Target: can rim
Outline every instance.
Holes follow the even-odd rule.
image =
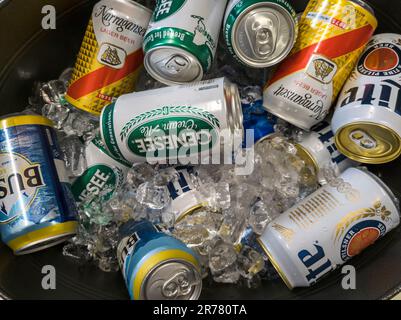
[[[294,288],[290,283],[290,282],[285,274],[277,262],[273,257],[269,250],[266,247],[259,237],[258,239],[257,237],[257,241],[261,247],[268,257],[269,260],[272,264],[274,268],[277,272],[285,284],[288,288],[288,289],[293,290]]]
[[[149,49],[145,54],[144,61],[144,65],[147,72],[156,80],[164,84],[169,85],[179,85],[192,82],[198,81],[202,79],[204,74],[203,68],[198,58],[190,52],[178,47],[172,45],[170,46],[159,46]],[[156,71],[156,70],[149,61],[151,56],[155,51],[162,49],[166,49],[173,50],[176,52],[180,53],[189,57],[191,61],[195,62],[198,70],[198,75],[194,79],[183,81],[176,81],[164,78],[163,78],[161,74]]]
[[[0,130],[18,126],[29,125],[42,125],[50,127],[54,126],[53,122],[49,119],[43,116],[39,115],[13,115],[11,116],[7,116],[0,118]]]
[[[280,5],[272,2],[256,3],[250,6],[245,10],[237,17],[232,29],[231,35],[230,36],[232,44],[233,49],[238,58],[244,63],[252,67],[257,68],[264,68],[272,66],[278,64],[286,58],[293,48],[295,44],[297,37],[298,32],[297,27],[298,23],[289,12]],[[291,33],[292,42],[291,40],[291,45],[286,48],[279,56],[274,59],[267,62],[263,62],[256,60],[252,61],[240,52],[237,44],[233,37],[234,33],[238,31],[239,24],[246,14],[260,7],[266,7],[273,8],[283,14],[287,21],[292,23],[289,24],[293,31],[295,31]]]
[[[344,125],[338,129],[335,135],[335,143],[339,151],[340,152],[352,160],[362,163],[369,164],[384,164],[392,161],[398,158],[401,154],[401,137],[396,131],[389,127],[383,124],[376,123],[369,121],[360,121]],[[393,136],[395,140],[398,140],[398,145],[393,152],[385,156],[374,158],[357,154],[353,152],[346,147],[347,143],[351,143],[350,139],[346,139],[342,136],[344,136],[346,130],[350,130],[353,126],[370,126],[378,128],[383,132]]]
[[[316,160],[309,151],[308,149],[303,146],[299,143],[296,143],[295,146],[297,150],[298,155],[306,162],[314,167],[314,168],[317,174],[319,170],[319,168],[318,164]]]
[[[153,11],[145,6],[133,0],[122,0],[122,2],[128,2],[128,3],[138,7],[144,10],[145,11],[146,11],[152,15],[153,13]]]

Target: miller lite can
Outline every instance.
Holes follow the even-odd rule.
[[[100,128],[101,136],[111,154],[118,159],[123,159],[130,163],[147,162],[191,164],[203,163],[205,159],[209,161],[221,156],[227,156],[232,162],[232,153],[226,154],[226,145],[233,141],[233,146],[237,141],[241,146],[243,135],[241,104],[237,86],[224,79],[220,78],[182,86],[168,87],[125,95],[121,97],[114,103],[104,108],[100,118]]]
[[[142,42],[151,16],[151,11],[145,7],[133,1],[127,0],[101,0],[95,5],[77,58],[65,99],[73,106],[94,116],[99,116],[103,107],[109,104],[116,98],[123,94],[132,92],[135,88],[136,81],[143,64]]]
[[[85,147],[85,156],[87,164],[87,167],[83,174],[75,179],[72,184],[72,192],[77,202],[81,202],[105,192],[107,193],[102,195],[103,200],[109,200],[115,192],[125,181],[126,176],[131,166],[128,163],[113,157],[108,151],[100,137],[96,137]]]
[[[177,178],[167,184],[167,187],[171,201],[168,210],[174,213],[175,217],[175,222],[178,222],[196,210],[204,206],[205,200],[201,193],[198,191],[192,182],[190,175],[193,171],[193,167],[184,166],[180,167],[176,167],[174,170],[176,171]]]
[[[337,146],[340,151],[350,158],[363,163],[374,164],[388,163],[401,155],[401,35],[395,34],[379,34],[373,36],[349,80],[345,85],[339,98],[337,107],[332,122],[333,129],[335,133]]]
[[[189,248],[182,242],[171,236],[167,235],[161,227],[153,224],[145,219],[140,221],[131,221],[127,223],[120,228],[121,239],[118,245],[117,252],[118,261],[130,296],[132,300],[196,300],[200,295],[202,287],[201,268],[197,257],[193,250]]]
[[[76,233],[77,223],[76,219],[77,209],[71,192],[67,174],[52,122],[45,117],[34,115],[15,115],[0,120],[0,232],[2,241],[13,250],[14,254],[19,255],[35,252],[56,245],[69,239]]]
[[[337,150],[335,143],[334,133],[332,132],[330,124],[324,121],[314,127],[311,132],[305,134],[301,141],[295,145],[298,151],[298,153],[303,159],[314,167],[317,173],[328,164],[333,163],[337,165],[339,171],[342,172],[352,166],[357,165],[357,163],[351,160]]]
[[[210,69],[216,53],[219,35],[227,0],[175,0],[169,1],[157,0],[156,4],[143,45],[145,56],[144,65],[149,74],[155,79],[167,85],[180,84],[201,80],[204,74]]]
[[[271,222],[258,240],[271,261],[286,284],[290,288],[310,286],[336,268],[340,266],[398,226],[400,222],[400,215],[398,201],[388,187],[374,175],[364,170],[353,168],[349,168],[337,178],[333,180]]]
[[[289,54],[295,43],[298,31],[298,25],[295,11],[291,4],[284,0],[251,1],[231,0],[227,6],[223,31],[226,43],[229,51],[236,59],[246,65],[256,68],[265,68],[276,64],[280,62]]]
[[[283,61],[266,86],[264,94],[264,106],[271,113],[298,127],[308,131],[315,125],[324,120],[342,87],[352,71],[365,46],[373,34],[377,26],[377,21],[372,9],[361,0],[337,0],[333,1],[319,0],[310,0],[300,20],[298,38],[292,51],[287,58]]]

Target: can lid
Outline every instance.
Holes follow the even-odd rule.
[[[295,43],[297,32],[297,22],[290,12],[279,5],[270,2],[263,2],[251,6],[238,17],[232,32],[233,38],[233,47],[238,58],[248,65],[253,67],[262,68],[274,65],[280,62],[289,54]]]
[[[141,291],[141,299],[150,300],[195,300],[199,298],[202,288],[202,280],[199,272],[194,265],[182,260],[169,260],[156,266],[146,278]]]
[[[32,115],[12,114],[14,115],[9,115],[2,118],[0,118],[0,129],[4,129],[17,126],[28,125],[42,125],[46,126],[53,127],[53,122],[49,119],[39,115]]]
[[[203,76],[203,69],[201,64],[195,56],[188,52],[180,48],[166,46],[162,46],[151,49],[145,54],[144,64],[146,69],[150,75],[158,81],[168,85],[172,85],[186,83],[201,80]]]
[[[317,173],[319,170],[319,166],[317,161],[316,160],[309,151],[305,147],[298,143],[294,145],[296,146],[297,151],[297,155],[303,159],[306,163],[308,165],[312,166],[315,170]]]
[[[356,122],[344,126],[337,131],[335,138],[336,145],[339,151],[349,158],[358,162],[369,164],[380,164],[387,163],[396,159],[401,155],[401,138],[393,129],[381,124],[370,122]]]

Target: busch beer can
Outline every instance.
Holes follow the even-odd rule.
[[[243,134],[241,104],[237,86],[224,79],[220,78],[182,86],[168,87],[125,95],[121,97],[114,103],[103,109],[100,121],[100,129],[102,138],[111,154],[116,158],[123,159],[131,163],[144,162],[163,162],[176,163],[180,159],[180,164],[197,163],[201,161],[213,159],[223,153],[232,160],[232,154],[226,154],[227,149],[223,143],[227,145],[237,136],[242,141]],[[213,158],[209,158],[212,153]]]
[[[298,39],[290,55],[284,60],[266,86],[264,95],[265,107],[270,112],[298,127],[308,131],[316,124],[324,120],[328,113],[331,106],[355,65],[364,48],[377,26],[377,21],[371,8],[359,0],[338,0],[334,1],[316,0],[310,0],[301,18]]]
[[[131,299],[136,300],[196,300],[201,295],[202,284],[200,264],[195,253],[182,242],[164,233],[161,228],[145,220],[139,221],[131,221],[121,227],[120,231],[121,237],[117,250],[117,256],[121,270],[127,286]]]
[[[142,42],[151,16],[151,11],[135,2],[127,0],[101,0],[95,5],[77,58],[65,99],[72,105],[77,108],[93,115],[98,116],[105,105],[109,104],[120,95],[134,91],[137,78],[143,64]]]
[[[348,81],[345,85],[339,98],[337,107],[332,122],[333,129],[336,135],[336,143],[339,150],[347,156],[362,163],[379,164],[390,162],[400,156],[401,152],[401,35],[395,34],[379,34],[372,38]]]
[[[186,83],[201,80],[203,76],[210,68],[214,59],[217,47],[219,35],[227,0],[173,0],[169,1],[157,0],[155,9],[144,41],[145,67],[149,74],[157,80],[168,85]]]
[[[335,163],[338,167],[339,171],[342,172],[357,163],[349,159],[338,151],[335,142],[334,133],[332,132],[330,124],[324,121],[313,128],[311,132],[305,134],[305,135],[300,142],[296,144],[296,147],[300,156],[306,161],[314,166],[316,172],[318,172],[330,163]]]
[[[223,32],[228,49],[233,56],[239,61],[246,65],[256,68],[265,68],[276,64],[280,62],[289,54],[295,43],[298,31],[298,26],[296,18],[296,13],[292,6],[286,0],[231,0],[228,5],[224,21],[224,27]]]
[[[103,142],[99,137],[95,137],[86,147],[85,154],[87,164],[87,168],[81,176],[75,179],[72,185],[72,192],[77,202],[84,201],[103,192],[107,192],[101,197],[105,200],[108,200],[112,197],[114,193],[124,182],[128,171],[131,166],[127,163],[120,160],[112,156],[107,150]]]
[[[184,166],[174,168],[176,172],[177,178],[167,184],[167,187],[171,201],[168,209],[167,210],[174,213],[175,218],[175,222],[178,222],[196,210],[204,206],[205,200],[201,193],[198,191],[192,182],[190,175],[193,171],[193,167]]]
[[[337,178],[321,188],[271,222],[267,227],[259,241],[271,261],[289,288],[310,286],[325,275],[358,254],[379,239],[398,226],[400,222],[400,214],[397,200],[389,189],[374,175],[366,171],[354,168],[350,168]]]
[[[27,115],[17,115],[0,120],[0,231],[2,241],[6,244],[18,255],[34,252],[53,246],[66,240],[75,234],[77,225],[76,218],[77,211],[68,180],[65,167],[56,138],[56,134],[51,121],[41,116]]]

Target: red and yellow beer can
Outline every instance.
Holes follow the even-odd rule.
[[[143,63],[143,52],[142,48],[143,40],[152,12],[148,9],[132,1],[124,0],[102,0],[95,5],[77,58],[68,90],[65,98],[70,104],[79,109],[98,116],[103,108],[121,95],[134,91],[136,82]]]
[[[361,0],[310,0],[300,20],[299,27],[299,35],[296,43],[292,51],[279,67],[265,88],[265,108],[270,112],[303,129],[307,130],[324,119],[328,113],[330,108],[353,69],[358,59],[375,30],[377,26],[377,20],[372,9]]]

